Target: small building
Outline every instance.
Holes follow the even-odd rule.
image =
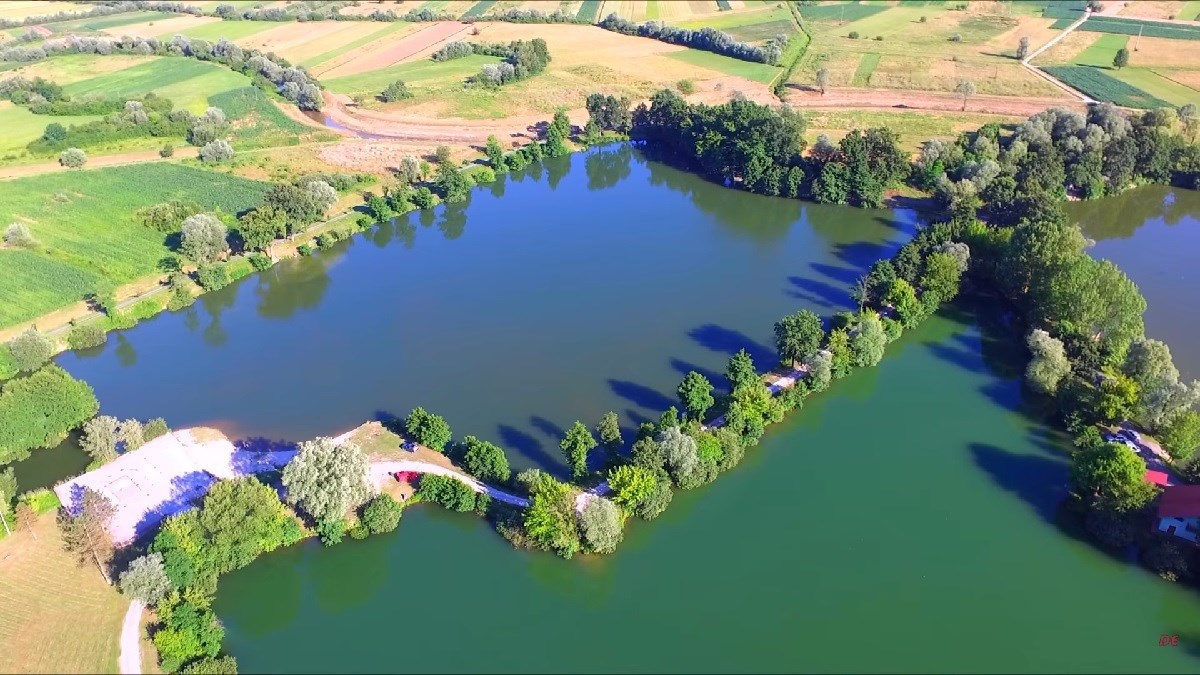
[[[1195,544],[1200,542],[1200,485],[1173,485],[1165,488],[1159,502],[1158,513],[1159,522],[1157,528],[1161,532],[1170,534]]]

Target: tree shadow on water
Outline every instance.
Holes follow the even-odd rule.
[[[565,430],[543,417],[535,415],[530,417],[530,424],[551,439],[555,441],[560,441],[565,435]]]
[[[969,447],[975,462],[993,481],[997,486],[1018,497],[1024,502],[1047,523],[1057,524],[1058,507],[1067,495],[1066,481],[1067,475],[1067,464],[1065,460],[1057,460],[1043,456],[1014,454],[993,445],[982,443],[971,443]]]
[[[745,349],[760,367],[774,363],[777,357],[774,350],[761,344],[740,332],[713,324],[705,324],[688,332],[688,336],[702,346],[710,350],[733,357],[740,349]]]
[[[724,391],[727,383],[724,373],[719,372],[704,368],[693,363],[676,358],[670,358],[669,364],[673,370],[677,372],[682,378],[690,372],[694,371],[699,373],[708,379],[718,391]]]
[[[566,476],[565,465],[557,456],[549,454],[541,442],[533,436],[510,425],[500,424],[498,430],[500,444],[504,447],[513,449],[533,462],[535,466],[553,475],[561,477]]]
[[[866,270],[858,266],[850,267],[846,267],[814,262],[810,266],[816,272],[828,278],[833,280],[843,287],[840,293],[844,296],[848,296],[849,290],[853,285]]]
[[[785,289],[785,294],[791,297],[820,308],[828,310],[851,309],[854,305],[847,290],[832,285],[818,280],[797,276],[788,276],[791,286]]]
[[[613,393],[629,401],[638,407],[660,413],[676,403],[674,399],[667,396],[654,389],[630,381],[609,379],[608,383]]]

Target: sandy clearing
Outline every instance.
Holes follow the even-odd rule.
[[[733,76],[724,76],[701,81],[696,83],[697,89],[696,93],[685,98],[694,103],[698,102],[712,105],[724,103],[736,94],[741,94],[750,100],[763,105],[778,105],[779,101],[766,85],[744,78]]]
[[[601,64],[615,68],[621,60],[650,55],[658,55],[685,50],[687,48],[650,39],[624,35],[588,25],[560,24],[551,26],[497,22],[479,22],[479,35],[467,37],[470,42],[503,42],[541,38],[545,40],[552,56],[550,67],[554,68],[585,64]]]
[[[1135,2],[1116,2],[1112,3],[1116,8],[1116,12],[1102,12],[1106,14],[1118,14],[1123,17],[1136,18],[1167,19],[1178,15],[1186,3],[1181,0],[1173,1],[1151,0],[1139,0]]]
[[[84,12],[93,8],[88,5],[75,3],[40,0],[35,0],[18,1],[8,0],[0,4],[0,18],[11,19],[23,19],[27,17],[52,15],[58,12]]]
[[[1106,34],[1094,32],[1076,30],[1069,34],[1036,58],[1033,62],[1039,65],[1047,65],[1071,63],[1084,51]]]
[[[1019,45],[1021,37],[1029,37],[1030,51],[1047,43],[1062,31],[1049,28],[1055,23],[1057,19],[1023,16],[1015,17],[1018,24],[1009,30],[995,36],[980,46],[979,53],[989,53],[1014,54]]]
[[[352,59],[321,73],[319,77],[332,78],[386,68],[409,58],[418,57],[432,51],[435,46],[468,33],[471,29],[470,25],[455,21],[428,24],[419,30],[398,40],[389,35],[388,41],[392,43],[384,48],[365,53],[360,49]]]
[[[163,19],[114,27],[101,31],[115,37],[131,36],[136,37],[156,37],[164,35],[170,36],[188,29],[213,23],[220,23],[222,18],[185,15]]]
[[[295,61],[333,49],[342,44],[379,30],[379,25],[372,22],[320,21],[300,23],[284,23],[270,29],[236,40],[240,46],[278,54],[290,60]],[[309,45],[317,42],[332,43],[323,49],[315,49],[310,53],[300,57],[295,56],[296,52],[303,50]]]
[[[953,93],[908,91],[856,88],[841,88],[828,90],[826,95],[789,85],[788,103],[797,108],[890,108],[941,111],[962,111],[962,99]],[[1018,97],[976,95],[968,100],[965,111],[1000,115],[1029,116],[1052,107],[1057,107],[1085,111],[1087,107],[1080,101],[1066,98]]]

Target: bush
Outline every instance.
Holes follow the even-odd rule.
[[[684,79],[677,82],[677,88],[679,92],[685,95],[689,95],[695,93],[696,89],[693,81],[688,79]]]
[[[143,437],[147,442],[154,439],[169,433],[169,428],[166,422],[163,418],[155,418],[148,421],[143,427]]]
[[[394,531],[398,526],[403,512],[403,505],[398,502],[390,496],[385,494],[380,494],[371,499],[364,508],[359,522],[371,533],[378,534]]]
[[[254,252],[248,258],[251,265],[255,270],[260,271],[266,270],[271,266],[272,262],[270,257],[260,252]]]
[[[85,152],[78,148],[69,148],[61,153],[59,157],[60,165],[69,168],[81,168],[87,162],[87,156]]]
[[[159,151],[159,156],[162,158],[171,158],[174,154],[174,146],[171,144],[165,144]]]
[[[874,39],[877,41],[883,41],[883,39],[884,39],[882,35],[877,35]]]
[[[380,100],[384,102],[393,102],[410,98],[414,95],[409,90],[403,80],[396,80],[389,85],[379,96]]]
[[[433,474],[426,474],[421,477],[417,494],[422,500],[431,501],[458,512],[467,512],[475,510],[477,502],[476,493],[471,487],[455,478]]]
[[[370,535],[370,530],[365,526],[359,523],[351,527],[348,531],[351,538],[356,540],[360,540],[364,539]]]
[[[314,249],[312,245],[306,243],[298,246],[297,249],[298,254],[302,256],[310,256]]]
[[[920,23],[926,23],[927,21],[927,16],[923,15],[922,15],[919,20]]]
[[[9,343],[8,348],[19,372],[32,372],[48,361],[54,352],[54,342],[33,328],[30,328]]]
[[[196,273],[197,283],[207,291],[217,290],[228,285],[231,281],[226,266],[220,263],[208,265],[199,268]]]
[[[346,531],[346,524],[345,519],[339,519],[319,521],[316,526],[316,531],[322,544],[328,547],[335,545],[341,542]]]
[[[201,161],[205,163],[218,163],[231,160],[234,156],[234,151],[230,144],[224,139],[218,139],[204,145],[200,150],[198,155]]]
[[[3,239],[4,243],[10,246],[22,248],[34,248],[37,244],[36,240],[28,228],[28,227],[20,223],[12,223],[4,230]]]
[[[858,39],[860,36],[858,32],[856,31],[851,31],[848,35],[849,40],[850,39]]]
[[[961,34],[955,33],[957,34],[954,34],[949,37],[949,41],[954,42],[961,42],[962,38]]]
[[[67,340],[68,346],[72,349],[86,349],[98,346],[104,344],[107,339],[107,335],[99,326],[94,323],[73,325],[67,336]]]
[[[205,657],[192,662],[181,670],[182,675],[238,675],[236,658],[229,656],[222,657]]]

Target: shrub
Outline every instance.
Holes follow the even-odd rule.
[[[379,96],[380,100],[384,102],[393,102],[410,98],[414,95],[409,90],[403,80],[396,80],[389,85]]]
[[[207,291],[217,290],[226,286],[230,283],[230,278],[225,265],[221,263],[206,265],[198,269],[196,273],[197,282]]]
[[[222,657],[204,657],[190,663],[181,670],[182,675],[238,675],[236,658],[229,656]]]
[[[920,23],[924,23],[927,22],[927,17],[928,16],[922,15],[919,20]]]
[[[884,39],[882,35],[878,35],[873,38],[877,41],[883,41],[883,39]]]
[[[260,252],[254,252],[248,258],[251,265],[255,270],[260,271],[266,270],[271,266],[272,262],[270,257]]]
[[[37,241],[33,236],[28,227],[20,223],[12,223],[4,230],[3,239],[4,243],[10,246],[24,248],[33,248],[37,245]]]
[[[684,79],[677,82],[677,88],[679,92],[685,95],[689,95],[695,93],[696,89],[693,81],[688,79]]]
[[[173,144],[165,144],[159,151],[159,156],[162,158],[169,158],[173,156],[175,150]]]
[[[72,349],[86,349],[98,346],[104,344],[107,339],[107,335],[99,326],[94,323],[73,325],[67,336],[67,340],[68,346]]]
[[[218,139],[205,144],[199,151],[199,155],[200,160],[206,163],[218,163],[230,160],[234,157],[234,151],[230,144],[224,139]]]
[[[851,31],[848,35],[849,40],[850,39],[858,39],[860,36],[858,32],[856,31]]]
[[[424,474],[421,479],[417,494],[421,499],[434,502],[452,510],[460,512],[467,512],[475,510],[477,501],[475,492],[471,487],[455,478],[433,474]]]
[[[398,527],[403,511],[403,505],[398,502],[390,496],[385,494],[380,494],[371,499],[364,508],[360,522],[370,533],[379,534],[393,531]]]
[[[410,436],[418,443],[440,452],[444,451],[446,445],[451,439],[451,430],[445,419],[438,415],[427,412],[422,407],[416,407],[408,416],[405,421],[405,428]]]
[[[623,518],[617,506],[611,501],[604,498],[597,497],[589,500],[583,509],[580,520],[580,529],[584,540],[590,549],[597,553],[610,553],[614,551],[622,539]]]
[[[40,488],[21,495],[19,501],[28,505],[39,515],[56,509],[60,507],[61,503],[56,493],[48,488]]]
[[[302,256],[310,256],[314,249],[312,245],[306,243],[298,246],[297,249],[298,254]]]
[[[154,439],[169,433],[169,429],[166,421],[162,418],[155,418],[148,421],[143,427],[143,437],[147,442]]]
[[[9,343],[8,348],[18,370],[24,372],[32,372],[48,361],[54,352],[54,342],[33,328],[30,328]]]
[[[88,158],[85,152],[78,148],[69,148],[60,153],[59,162],[64,167],[77,169],[83,167]]]
[[[957,34],[954,34],[949,37],[949,41],[954,42],[961,42],[962,38],[961,34],[955,33]]]
[[[322,234],[317,237],[316,242],[318,246],[324,248],[336,243],[339,239],[337,232],[330,231]]]
[[[316,531],[322,544],[328,547],[340,543],[347,529],[345,519],[339,519],[319,521],[316,526]]]

